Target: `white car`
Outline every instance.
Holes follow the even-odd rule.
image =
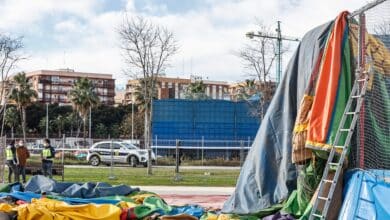
[[[147,150],[143,150],[139,148],[132,144],[120,141],[102,141],[92,145],[92,147],[88,149],[87,160],[93,166],[97,166],[101,163],[108,165],[112,164],[111,163],[111,159],[115,163],[125,163],[135,167],[140,164],[147,166],[148,158],[148,154]],[[152,161],[155,161],[155,156],[152,151]]]

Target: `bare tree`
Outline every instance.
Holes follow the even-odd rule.
[[[18,62],[24,58],[20,52],[21,48],[23,48],[22,37],[18,37],[14,38],[10,36],[4,34],[0,34],[0,72],[1,76],[0,89],[0,104],[2,105],[0,109],[0,114],[5,112],[7,100],[8,100],[10,91],[11,91],[9,75],[14,68]],[[3,114],[2,127],[0,136],[4,135],[3,134],[4,122],[4,114]]]
[[[168,60],[179,50],[173,33],[166,28],[155,24],[142,17],[136,17],[130,18],[126,15],[123,22],[120,26],[118,30],[124,59],[127,65],[127,75],[135,79],[143,79],[143,96],[145,100],[145,119],[144,140],[145,146],[148,150],[148,154],[149,158],[148,163],[148,174],[152,174],[151,165],[151,120],[153,91],[155,90],[157,77],[162,74],[168,65]]]
[[[274,84],[271,79],[272,68],[277,57],[276,47],[275,42],[273,39],[262,37],[256,37],[251,39],[250,43],[245,44],[241,50],[236,54],[243,62],[245,68],[249,70],[249,76],[256,79],[258,85],[256,86],[258,90],[262,95],[263,101],[270,101],[272,98]],[[272,36],[273,35],[268,27],[262,23],[263,22],[258,21],[257,29],[264,35]],[[285,50],[284,48],[282,54]]]

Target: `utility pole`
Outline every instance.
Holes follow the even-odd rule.
[[[49,117],[48,108],[49,104],[50,103],[46,102],[46,138],[49,138]]]
[[[276,70],[277,76],[277,81],[279,84],[281,79],[282,73],[282,41],[300,41],[299,38],[286,36],[283,36],[281,32],[280,21],[277,21],[277,24],[276,35],[272,35],[265,33],[260,32],[254,33],[253,31],[251,32],[247,32],[245,36],[251,39],[255,37],[265,38],[274,39],[277,41],[277,48],[275,52],[277,59],[277,72]]]

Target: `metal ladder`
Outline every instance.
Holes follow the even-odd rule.
[[[318,219],[325,219],[327,215],[328,211],[342,168],[345,158],[347,154],[350,142],[359,114],[364,98],[369,79],[368,74],[364,73],[364,77],[362,78],[358,77],[355,81],[353,87],[338,128],[334,142],[332,145],[320,184],[317,196],[310,215],[309,220]],[[330,169],[335,166],[336,170],[335,174],[332,178],[328,179]],[[346,128],[346,121],[349,116],[353,116],[350,126]],[[317,209],[321,200],[325,202],[322,211]],[[347,131],[347,136],[344,143],[339,143],[343,140],[340,140],[341,136],[346,133]],[[326,195],[325,190],[324,192],[326,184],[331,184],[328,194]],[[337,156],[337,153],[341,151],[340,156]],[[353,103],[356,103],[355,109]]]

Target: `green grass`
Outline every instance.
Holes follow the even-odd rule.
[[[65,181],[74,182],[107,182],[113,185],[123,184],[133,186],[145,186],[149,185],[174,186],[224,186],[231,187],[235,185],[240,171],[238,169],[230,170],[214,170],[206,169],[208,170],[192,169],[181,169],[179,174],[182,179],[179,181],[175,181],[175,172],[174,168],[153,168],[153,175],[147,175],[147,171],[146,168],[118,167],[113,167],[113,173],[116,178],[112,180],[109,179],[111,168],[103,166],[99,168],[65,168]],[[6,166],[6,171],[4,175],[6,182],[8,177],[8,169]],[[61,181],[61,176],[53,176],[56,180]],[[27,175],[27,179],[29,179],[31,175]]]
[[[98,182],[107,182],[115,185],[120,184],[133,185],[139,185],[143,186],[147,185],[188,186],[235,186],[239,174],[239,170],[200,170],[182,169],[179,174],[182,179],[181,181],[175,181],[175,173],[173,168],[153,168],[153,175],[148,176],[146,168],[116,167],[113,169],[113,173],[116,179],[112,180],[109,179],[110,173],[110,168],[66,168],[65,171],[65,181],[80,182],[85,182],[89,181]],[[56,177],[54,178],[58,179],[61,177]]]

